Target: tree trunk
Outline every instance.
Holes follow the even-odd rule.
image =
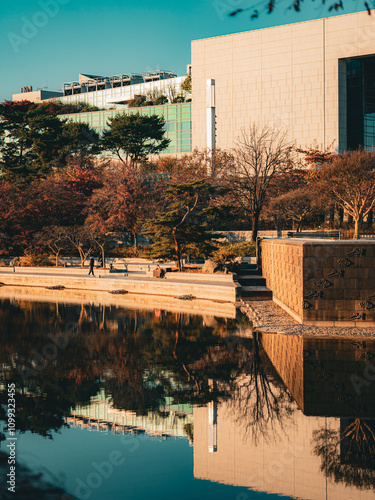
[[[182,270],[182,263],[181,252],[179,251],[177,255],[177,259],[178,269],[180,273]]]
[[[353,239],[360,239],[360,218],[358,217],[357,219],[357,216],[354,220],[354,232]]]
[[[252,230],[251,241],[256,242],[257,237],[258,233],[259,221],[259,213],[257,213],[253,215],[252,222]]]
[[[181,251],[179,243],[176,236],[177,228],[173,228],[173,235],[175,246],[175,251],[176,253],[178,270],[181,271],[182,267],[181,262]]]
[[[105,261],[105,254],[104,245],[99,245],[101,251],[102,259],[102,266],[104,270],[106,268]]]
[[[335,205],[333,204],[330,209],[329,218],[330,227],[333,229],[334,225],[335,217]]]
[[[344,211],[344,210],[341,206],[339,209],[339,223],[338,227],[341,228],[343,227]]]
[[[81,268],[85,267],[84,266],[85,256],[82,250],[80,248],[78,249],[81,261]]]

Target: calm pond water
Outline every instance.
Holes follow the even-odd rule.
[[[0,391],[0,472],[2,476],[0,498],[79,500],[214,499],[237,500],[287,498],[318,500],[375,499],[375,341],[354,339],[309,339],[282,335],[253,333],[245,317],[227,318],[193,315],[159,310],[138,310],[86,304],[79,305],[0,300],[1,370]],[[14,383],[17,433],[11,437],[7,408]],[[11,463],[13,452],[16,456],[16,493],[7,490]]]

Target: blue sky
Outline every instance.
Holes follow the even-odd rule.
[[[325,7],[320,0],[304,0],[301,14],[288,9],[293,0],[276,0],[276,9],[271,15],[266,14],[266,1],[248,0],[167,0],[160,2],[149,0],[15,0],[11,1],[1,0],[0,5],[0,101],[11,98],[12,93],[19,92],[22,85],[33,85],[34,89],[48,87],[48,90],[59,90],[64,82],[76,80],[80,72],[101,75],[109,75],[125,73],[140,73],[156,69],[174,70],[180,75],[186,74],[186,64],[190,63],[190,40],[319,18],[328,15],[328,8],[335,0],[326,0]],[[364,10],[364,0],[343,0],[345,9],[342,13]],[[227,13],[240,8],[249,10],[231,18]],[[249,18],[255,8],[259,10],[259,18],[253,21]]]

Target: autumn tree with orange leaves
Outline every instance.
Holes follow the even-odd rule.
[[[375,151],[355,150],[357,151],[349,151],[335,156],[331,164],[325,166],[318,170],[318,175],[317,186],[320,191],[338,204],[353,217],[354,225],[354,239],[360,239],[360,226],[363,219],[368,215],[375,205]]]

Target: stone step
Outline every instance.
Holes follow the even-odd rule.
[[[266,286],[266,279],[261,276],[251,275],[240,275],[242,276],[238,277],[238,282],[243,286]]]
[[[257,269],[257,264],[253,263],[255,264],[247,263],[242,263],[244,264],[240,264],[237,266],[236,267],[237,270],[242,270]]]
[[[243,286],[242,285],[240,295],[241,293],[241,298],[244,300],[267,300],[272,299],[272,292],[268,287],[264,286]]]
[[[236,276],[248,276],[252,275],[257,276],[261,276],[261,274],[260,270],[256,269],[238,269],[234,272],[238,275]]]
[[[258,295],[254,296],[249,296],[241,297],[241,298],[243,302],[262,301],[272,301],[272,294],[271,296],[267,295]]]

